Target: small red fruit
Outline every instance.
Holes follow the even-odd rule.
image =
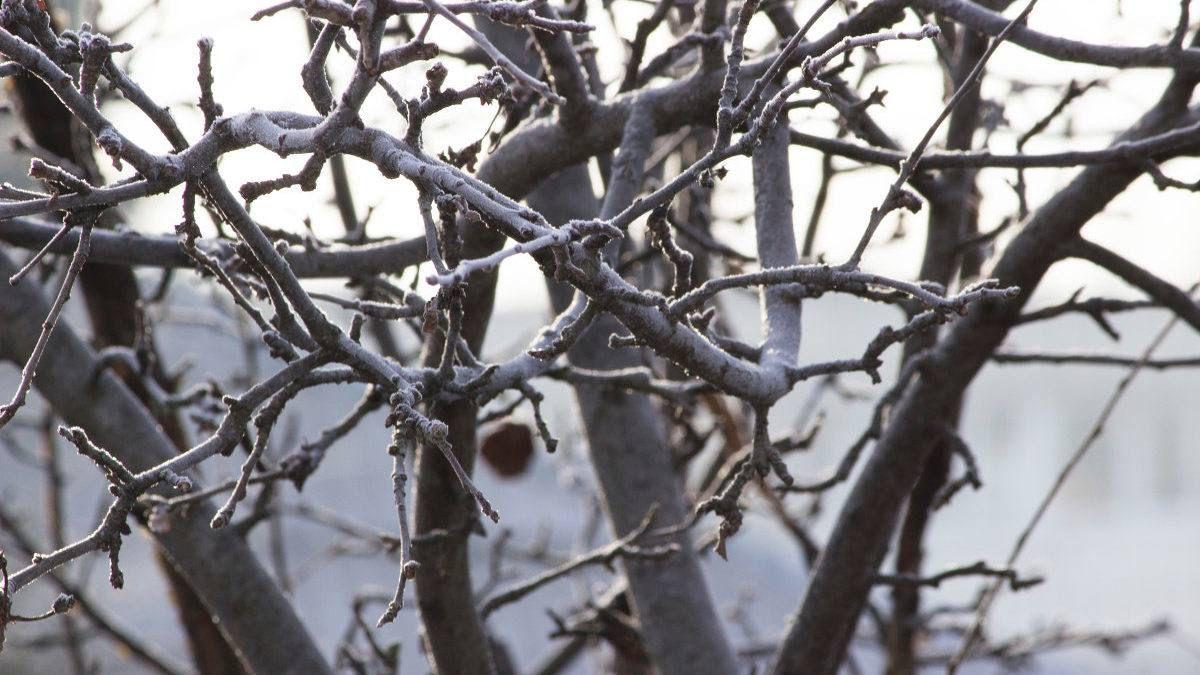
[[[481,445],[481,454],[486,463],[502,477],[513,478],[522,474],[526,471],[530,463],[534,450],[532,434],[528,426],[519,423],[507,422],[495,426],[484,438]]]

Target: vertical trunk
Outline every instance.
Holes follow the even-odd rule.
[[[469,564],[468,538],[474,527],[476,508],[437,447],[421,446],[416,464],[417,481],[415,558],[420,564],[416,578],[416,594],[426,648],[434,672],[449,675],[484,675],[495,672],[488,636],[476,610]],[[476,407],[468,402],[433,406],[432,415],[447,424],[450,431],[448,439],[465,470],[471,472],[475,453]]]
[[[959,244],[963,232],[976,229],[977,209],[976,171],[972,170],[951,170],[943,173],[931,201],[925,248],[919,279],[936,282],[950,288],[959,265]],[[950,451],[946,443],[938,440],[909,498],[897,543],[896,570],[898,574],[920,575],[924,557],[924,536],[932,516],[933,501],[946,482],[951,462]],[[888,674],[893,675],[910,675],[915,672],[921,588],[916,586],[900,585],[891,590],[893,607],[888,642]],[[970,150],[978,124],[982,100],[978,86],[961,101],[948,119],[947,146],[949,150]],[[970,31],[959,31],[950,80],[952,91],[958,88],[986,50],[989,42],[986,36]],[[905,343],[902,358],[904,363],[936,342],[937,331],[931,330],[915,336]],[[951,427],[956,427],[960,400],[941,413]]]
[[[599,480],[610,526],[618,537],[636,527],[652,505],[658,505],[657,523],[670,524],[681,522],[690,514],[658,410],[646,396],[579,386],[575,390],[593,466]],[[631,601],[654,666],[664,675],[737,672],[735,658],[724,633],[693,547],[684,533],[677,538],[682,550],[664,562],[626,561],[622,565],[630,584]],[[576,165],[547,180],[529,197],[529,202],[553,223],[596,216],[598,208],[586,167]],[[622,328],[612,317],[602,317],[587,330],[567,356],[572,365],[603,370],[642,365],[636,349],[614,350],[608,347],[608,337]],[[639,157],[618,157],[613,164],[602,218],[629,204],[641,188],[642,163],[654,137],[652,127],[641,131],[650,135]],[[481,22],[489,37],[519,63],[523,63],[524,33]],[[571,292],[550,282],[551,300],[559,312],[571,302]]]
[[[486,630],[476,609],[470,570],[468,538],[475,526],[476,508],[438,448],[420,446],[416,461],[415,523],[414,557],[420,564],[415,581],[417,601],[428,658],[435,673],[485,675],[496,671]],[[471,400],[432,406],[431,415],[447,424],[449,432],[448,440],[465,471],[472,473],[476,450],[476,407]],[[496,274],[480,274],[471,279],[464,302],[463,338],[477,354],[482,344],[492,311]],[[503,238],[479,225],[466,225],[463,257],[474,258],[498,247]],[[424,365],[436,365],[440,359],[443,341],[440,334],[433,334],[427,342],[423,358]]]
[[[617,537],[634,529],[652,506],[657,505],[657,522],[665,525],[681,522],[690,515],[659,413],[651,400],[644,395],[577,385],[575,395],[611,529]],[[697,557],[685,533],[676,538],[682,550],[665,561],[625,561],[622,567],[629,582],[631,599],[652,664],[664,675],[703,673],[724,674],[736,672],[736,662],[727,641]],[[552,222],[595,216],[597,207],[585,167],[570,168],[546,182],[530,196],[529,202]],[[637,350],[613,350],[608,345],[609,336],[623,329],[610,315],[595,321],[568,353],[570,364],[583,368],[606,370],[642,365]],[[571,290],[551,283],[551,298],[557,312],[571,303]],[[614,173],[621,170],[622,157],[614,162]],[[639,170],[624,162],[626,169]],[[626,190],[629,200],[635,191]]]
[[[632,531],[650,508],[657,505],[657,522],[666,525],[683,522],[689,515],[679,476],[674,471],[672,452],[656,408],[645,395],[581,386],[575,389],[592,463],[599,481],[609,522],[617,537]],[[735,660],[725,637],[697,557],[685,533],[676,537],[681,551],[665,561],[624,561],[623,568],[629,581],[632,602],[648,651],[657,669],[665,675],[692,673],[726,674],[736,672]],[[635,350],[615,351],[608,348],[608,337],[621,329],[616,320],[608,316],[594,323],[567,356],[573,366],[605,370],[641,365]]]

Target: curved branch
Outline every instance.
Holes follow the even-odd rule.
[[[1119,255],[1115,252],[1080,237],[1072,240],[1064,245],[1062,249],[1064,255],[1086,260],[1110,272],[1135,287],[1143,291],[1152,300],[1173,312],[1195,330],[1200,331],[1200,306],[1183,290],[1153,274],[1148,270]]]
[[[1179,49],[1168,44],[1145,47],[1132,47],[1094,44],[1048,35],[1022,25],[1015,28],[1009,37],[1010,41],[1027,49],[1059,61],[1083,63],[1119,68],[1154,67],[1193,71],[1200,69],[1200,49],[1194,48]],[[915,4],[925,10],[941,14],[972,29],[994,37],[1000,33],[1011,20],[970,0],[918,0]]]

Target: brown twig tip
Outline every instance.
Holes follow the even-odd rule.
[[[415,579],[420,564],[415,561],[407,561],[402,565],[399,583],[395,596],[388,604],[385,610],[376,623],[376,628],[380,628],[394,621],[404,606],[403,596],[407,580]]]
[[[493,523],[498,523],[500,519],[499,513],[494,508],[478,489],[474,489],[473,493],[475,498],[479,505],[482,512],[491,519]]]
[[[876,584],[899,586],[921,586],[937,588],[946,580],[964,577],[986,577],[1008,582],[1012,591],[1021,591],[1045,582],[1042,577],[1020,577],[1017,571],[1009,568],[992,568],[984,560],[972,564],[951,568],[928,577],[904,574],[878,574],[873,578]]]
[[[388,604],[387,608],[377,621],[376,624],[376,628],[381,628],[395,620],[403,606],[403,603],[393,603]]]

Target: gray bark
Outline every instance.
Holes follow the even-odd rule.
[[[668,525],[682,522],[690,515],[658,410],[646,395],[576,385],[576,399],[612,533],[617,538],[636,528],[651,507],[657,505],[656,523]],[[629,582],[632,603],[647,649],[656,668],[665,675],[714,673],[723,675],[737,671],[735,657],[724,632],[693,546],[685,533],[675,537],[681,551],[665,561],[622,561],[622,567]],[[545,181],[529,197],[530,204],[553,223],[596,216],[599,208],[585,165],[574,165]],[[642,166],[655,134],[653,122],[647,114],[632,128],[622,119],[627,139],[631,130],[641,148],[630,156],[619,155],[614,161],[601,217],[611,217],[634,200],[641,188]],[[608,345],[608,337],[623,329],[611,315],[605,315],[588,328],[567,355],[569,362],[577,367],[605,370],[641,365],[636,349],[612,350]],[[572,291],[550,281],[550,292],[555,311],[561,312],[571,303]],[[489,34],[502,49],[514,49],[516,42],[504,39],[515,31],[489,30]]]
[[[784,117],[767,133],[752,157],[755,209],[755,228],[758,259],[763,269],[797,265],[798,255],[793,224],[793,205],[790,168],[788,156],[789,140],[788,128]],[[801,339],[801,304],[793,290],[786,286],[773,286],[762,289],[761,296],[765,332],[760,363],[766,367],[775,366],[782,377],[782,368],[796,365]]]
[[[576,399],[611,529],[618,538],[636,527],[652,505],[658,506],[656,522],[666,525],[682,522],[690,515],[659,413],[651,400],[644,395],[583,385],[575,386]],[[624,561],[622,566],[629,583],[632,602],[647,649],[656,668],[665,675],[701,673],[726,674],[736,672],[736,660],[724,632],[693,546],[685,533],[675,537],[681,551],[664,561]],[[553,222],[596,216],[597,205],[585,167],[575,166],[549,180],[529,197],[530,204]],[[568,353],[569,362],[578,367],[605,370],[641,365],[636,349],[615,350],[608,347],[608,337],[622,328],[611,316],[605,316],[594,323]],[[550,292],[556,312],[570,305],[571,290],[551,282]],[[621,188],[630,201],[634,197],[630,190]],[[622,163],[620,156],[614,163],[614,173]]]

